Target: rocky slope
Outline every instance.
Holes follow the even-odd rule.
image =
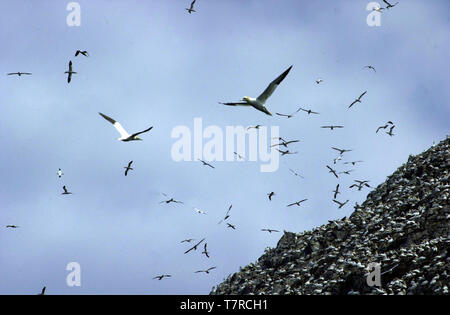
[[[275,248],[267,250],[256,262],[242,268],[212,290],[211,294],[449,294],[450,272],[449,243],[449,229],[450,209],[448,200],[450,184],[450,137],[419,155],[409,157],[408,161],[368,195],[366,201],[361,205],[355,205],[355,210],[350,217],[334,221],[310,231],[298,234],[285,232]],[[367,285],[367,275],[374,270],[367,266],[372,262],[381,263],[381,287]]]

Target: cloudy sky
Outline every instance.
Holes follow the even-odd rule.
[[[19,1],[0,1],[0,161],[0,294],[36,294],[46,285],[48,294],[205,294],[240,267],[255,261],[267,247],[274,247],[282,234],[261,232],[262,228],[300,232],[352,214],[354,202],[362,202],[370,189],[349,190],[354,179],[368,180],[376,187],[411,155],[419,153],[448,135],[450,109],[448,102],[449,1],[408,0],[381,14],[381,26],[367,25],[368,1],[344,0],[339,1],[197,0],[196,13],[188,14],[189,0],[120,1],[80,0],[81,26],[67,26],[67,1]],[[193,134],[195,117],[201,118],[203,127],[216,126],[224,131],[227,126],[278,126],[282,138],[302,140],[290,148],[299,154],[281,157],[277,172],[260,173],[261,162],[212,162],[214,170],[197,161],[175,162],[170,151],[176,140],[170,136],[176,126],[186,126]],[[252,108],[222,106],[218,101],[237,101],[246,95],[257,97],[272,80],[292,64],[292,70],[266,104],[270,112],[291,113],[301,106],[321,112],[315,116],[301,112],[292,118],[266,115]],[[97,112],[104,113],[120,121],[130,133],[154,126],[139,142],[117,142],[119,134]],[[204,257],[199,250],[184,254],[189,245],[179,243],[185,238],[206,239],[211,258]],[[72,261],[81,265],[81,287],[68,287],[66,265]],[[331,198],[337,182],[342,190],[339,201],[351,200],[340,210]],[[375,130],[389,120],[395,122],[394,137]],[[218,223],[232,203],[229,222],[236,226],[236,231]],[[337,165],[332,163],[337,154],[331,147],[351,149]],[[325,167],[329,164],[339,171],[354,169],[349,175],[341,174],[337,180]],[[64,74],[71,59],[76,72],[69,85]],[[185,204],[160,204],[164,193]],[[348,105],[366,89],[362,103],[348,109]],[[330,131],[319,126],[339,123],[346,128]],[[123,173],[125,165],[132,159],[134,169],[126,178]],[[28,77],[6,76],[17,71],[34,73]],[[73,56],[77,49],[88,50],[90,57]],[[308,198],[300,207],[285,207],[289,203]],[[152,280],[158,274],[172,274],[170,279]],[[193,272],[217,265],[210,274]],[[342,162],[363,159],[363,163],[353,166]],[[64,184],[74,195],[60,195]],[[288,168],[298,171],[305,179],[292,175]],[[273,190],[276,194],[270,203],[266,194]],[[194,206],[206,212],[206,216],[195,213]],[[377,73],[362,67],[373,64]],[[61,179],[56,174],[59,167],[65,173]],[[9,224],[19,225],[18,229],[6,229]],[[325,81],[319,85],[314,82],[319,77]]]

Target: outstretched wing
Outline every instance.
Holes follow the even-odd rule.
[[[292,66],[291,66],[286,70],[279,76],[269,84],[269,85],[264,91],[257,99],[257,100],[263,104],[266,102],[266,101],[272,94],[281,82],[282,82],[289,72],[291,70]]]
[[[152,125],[151,127],[145,130],[132,134],[132,137],[136,136],[143,133],[150,131],[153,127]]]
[[[221,104],[229,106],[251,106],[248,103],[244,102],[230,102],[222,103],[224,102],[219,102],[219,104]]]
[[[100,115],[108,121],[113,124],[116,129],[120,134],[123,137],[128,137],[130,136],[127,131],[123,128],[121,124],[113,119],[99,112]]]

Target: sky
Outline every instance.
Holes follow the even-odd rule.
[[[0,1],[0,203],[0,294],[36,294],[46,285],[48,294],[207,294],[229,275],[259,258],[267,247],[275,247],[283,231],[303,232],[352,214],[355,202],[361,203],[373,188],[349,189],[354,180],[369,180],[372,188],[380,184],[413,154],[417,154],[445,138],[449,130],[449,2],[409,0],[381,13],[380,27],[367,25],[368,1],[344,0],[337,1],[197,0],[195,13],[188,14],[189,0],[156,1],[79,0],[81,26],[67,25],[67,1]],[[289,148],[298,154],[281,156],[278,171],[260,172],[261,161],[211,161],[214,170],[198,161],[174,161],[170,152],[177,139],[170,137],[175,127],[184,126],[194,132],[194,118],[201,118],[203,127],[216,126],[224,132],[227,126],[278,126],[281,138],[302,140]],[[294,117],[268,116],[252,108],[223,106],[217,102],[237,101],[246,95],[257,97],[268,84],[292,64],[292,70],[265,104],[272,113],[294,113],[300,106],[321,113],[313,116],[300,111]],[[97,114],[101,112],[119,121],[130,133],[154,126],[151,131],[140,136],[144,141],[120,142],[115,128]],[[211,258],[201,254],[203,248],[184,254],[191,244],[179,243],[186,238],[205,239]],[[68,286],[66,265],[76,261],[80,267],[80,286]],[[375,129],[390,120],[396,125],[393,137]],[[349,202],[339,210],[333,200],[333,189],[340,183],[341,194],[336,199]],[[326,164],[340,171],[355,169],[350,175],[340,174],[338,179],[328,172]],[[330,147],[350,149],[335,165],[332,160],[339,154]],[[69,85],[65,73],[70,59],[75,72]],[[219,224],[232,204],[228,220],[236,229]],[[163,192],[185,204],[165,204]],[[348,105],[366,89],[362,102],[349,109]],[[331,131],[319,127],[331,124],[343,125],[344,129]],[[132,159],[134,170],[124,177],[124,167]],[[6,76],[16,71],[31,72],[32,76]],[[77,49],[89,51],[89,57],[73,56]],[[285,207],[300,199],[309,199],[298,207]],[[61,196],[64,184],[74,194]],[[160,281],[152,278],[161,274],[173,275]],[[216,266],[209,274],[194,271]],[[342,163],[356,160],[365,161],[354,166]],[[262,232],[264,228],[278,229],[281,233]],[[194,212],[193,207],[206,211],[205,215]],[[270,202],[266,194],[273,191],[275,195]],[[376,73],[366,68],[366,64],[376,67]],[[292,175],[290,168],[305,178]],[[58,167],[65,175],[57,177]],[[18,229],[5,228],[13,223]]]

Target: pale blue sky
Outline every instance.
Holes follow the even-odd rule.
[[[449,130],[448,82],[449,20],[449,1],[402,0],[395,8],[383,13],[380,27],[369,27],[366,23],[368,1],[279,1],[197,0],[197,12],[190,15],[184,10],[191,1],[81,1],[81,27],[66,26],[66,1],[20,1],[0,1],[0,160],[2,179],[0,186],[0,294],[35,294],[45,285],[49,294],[206,294],[229,274],[258,258],[267,246],[275,246],[281,234],[265,234],[261,227],[298,232],[308,230],[352,213],[355,201],[362,202],[370,190],[354,191],[347,189],[354,179],[367,179],[376,187],[412,154],[417,154],[445,137]],[[302,139],[292,149],[300,154],[281,157],[280,169],[274,173],[260,173],[258,162],[216,162],[214,170],[195,162],[173,162],[170,155],[172,129],[179,124],[193,127],[194,117],[202,117],[204,126],[264,125],[279,126],[282,137]],[[291,113],[301,106],[319,111],[321,115],[312,117],[302,113],[288,120],[277,116],[270,117],[251,108],[237,108],[218,105],[217,101],[235,101],[246,95],[257,97],[270,81],[292,64],[292,70],[267,103],[269,111]],[[118,120],[130,131],[141,130],[153,125],[153,130],[142,136],[143,142],[121,143],[115,130],[97,112],[102,112]],[[337,180],[326,169],[336,155],[331,146],[353,149],[344,159],[366,161],[355,167],[335,164],[337,170],[356,169]],[[179,242],[185,238],[207,239],[211,258],[207,258],[198,251],[184,255],[187,246]],[[80,263],[82,270],[81,287],[67,287],[65,266],[72,261]],[[350,199],[350,203],[339,211],[332,201],[332,191],[338,182],[344,189],[338,200]],[[395,122],[394,138],[374,131],[388,120]],[[162,191],[184,201],[186,205],[160,205]],[[232,202],[230,221],[237,227],[235,231],[217,224]],[[69,59],[73,61],[76,74],[68,86],[65,73]],[[348,110],[348,105],[364,90],[369,91],[361,103]],[[344,129],[331,132],[318,127],[328,124],[344,124]],[[18,78],[5,75],[17,71],[30,71],[34,76]],[[123,167],[133,159],[134,171],[124,178]],[[286,208],[287,203],[309,198],[301,207]],[[73,57],[77,49],[88,49],[90,57]],[[162,273],[170,273],[172,278],[158,281],[151,278]],[[193,272],[217,265],[209,275]],[[290,174],[289,167],[302,173],[304,180]],[[63,184],[67,186],[73,195],[61,196]],[[197,207],[209,213],[201,217],[191,207]],[[376,74],[362,68],[369,64],[378,69]],[[276,191],[273,201],[269,203],[266,193]],[[60,180],[56,174],[59,167],[66,173]],[[20,225],[18,230],[5,229],[8,224]],[[319,77],[325,80],[319,87],[314,81]]]

